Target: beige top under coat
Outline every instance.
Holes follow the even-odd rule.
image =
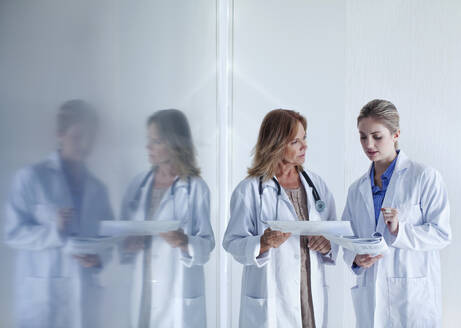
[[[315,328],[315,323],[311,290],[310,271],[310,259],[309,250],[307,246],[308,242],[308,237],[300,237],[301,259],[301,278],[300,287],[301,303],[302,325],[303,328]],[[307,196],[303,185],[302,185],[296,189],[285,189],[286,192],[290,200],[294,207],[296,213],[299,220],[309,220],[309,217],[307,203]]]

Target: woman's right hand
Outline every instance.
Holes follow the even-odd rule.
[[[373,255],[367,254],[357,254],[354,260],[354,263],[360,267],[367,268],[371,267],[373,264],[383,257],[383,255],[371,256]]]
[[[260,255],[267,251],[271,248],[277,248],[287,240],[291,235],[291,233],[286,233],[279,231],[274,231],[269,228],[268,228],[263,232],[265,233],[261,236],[260,243]]]
[[[144,248],[145,240],[144,236],[130,236],[125,239],[123,243],[123,247],[125,251],[130,252],[136,252]]]

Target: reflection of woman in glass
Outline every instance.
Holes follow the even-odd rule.
[[[122,208],[122,219],[135,220],[175,220],[180,221],[180,229],[155,236],[141,237],[130,237],[125,240],[123,256],[124,260],[134,263],[133,288],[131,310],[133,327],[206,327],[204,288],[204,276],[203,265],[208,261],[210,253],[214,247],[214,239],[210,221],[209,189],[199,174],[199,170],[196,165],[195,156],[190,129],[186,118],[182,112],[173,109],[157,111],[148,119],[147,126],[148,140],[147,147],[149,160],[153,167],[146,173],[141,174],[134,179],[126,192]]]
[[[93,109],[86,103],[80,100],[71,100],[61,106],[58,113],[57,126],[59,150],[44,161],[21,170],[15,177],[11,196],[7,205],[6,228],[6,242],[18,251],[17,281],[18,323],[20,327],[96,327],[98,287],[95,277],[102,266],[103,258],[97,254],[77,254],[71,255],[65,252],[63,247],[71,237],[92,237],[98,234],[98,221],[113,218],[105,186],[86,169],[84,162],[92,149],[97,129],[97,117]]]

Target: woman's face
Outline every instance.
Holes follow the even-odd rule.
[[[305,160],[305,152],[307,148],[306,138],[306,134],[303,125],[298,121],[297,128],[297,132],[294,139],[290,141],[286,147],[285,153],[283,161],[286,164],[302,165]]]
[[[170,157],[166,141],[162,139],[157,128],[155,123],[153,123],[148,126],[147,131],[147,142],[146,147],[148,151],[149,161],[153,165],[157,165],[167,163],[170,161]]]
[[[65,159],[75,161],[84,161],[90,154],[92,150],[95,141],[96,133],[96,129],[85,124],[81,123],[75,123],[67,128],[65,131],[58,134],[58,138],[60,146],[60,150],[61,156]]]
[[[395,156],[396,151],[395,148],[395,144],[398,140],[400,130],[393,134],[392,135],[388,128],[378,120],[368,117],[360,120],[358,127],[362,147],[365,153],[370,160],[375,162],[386,161],[391,161]]]

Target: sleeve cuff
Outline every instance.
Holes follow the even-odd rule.
[[[52,230],[50,236],[49,236],[51,241],[55,241],[57,247],[64,246],[66,245],[67,239],[65,233],[59,230],[57,222],[54,222],[52,225]],[[50,243],[53,244],[53,242]]]
[[[354,261],[356,254],[346,249],[342,249],[344,250],[344,260],[346,264],[352,271],[355,275],[359,275],[363,273],[365,270],[365,269],[355,264]]]
[[[189,236],[188,238],[187,251],[185,251],[181,249],[180,250],[181,258],[180,256],[181,261],[186,267],[190,267],[194,264],[196,257],[196,249],[193,237]]]
[[[210,250],[209,249],[208,243],[204,242],[203,238],[196,236],[188,236],[188,240],[187,251],[181,250],[181,260],[185,266],[190,267],[194,265],[204,265],[209,259]]]
[[[251,262],[258,267],[262,267],[268,263],[271,256],[271,249],[270,249],[266,252],[260,255],[259,256],[260,250],[260,242],[261,236],[259,235],[257,236],[249,237],[249,239],[247,245],[247,254],[252,254]]]
[[[330,251],[328,253],[324,254],[320,254],[321,256],[322,262],[326,264],[331,264],[331,265],[335,264],[334,255],[333,251],[331,248]]]
[[[336,263],[336,259],[339,251],[339,247],[337,244],[333,243],[330,242],[331,247],[329,252],[327,254],[323,255],[322,256],[322,260],[325,264],[330,265],[335,265]]]
[[[352,271],[357,275],[358,275],[362,274],[365,270],[365,269],[359,266],[353,262],[351,266]]]
[[[397,235],[394,235],[389,233],[389,240],[388,245],[395,248],[401,248],[404,246],[403,243],[404,236],[403,238],[405,227],[406,229],[406,223],[401,221],[399,221],[399,227]]]

